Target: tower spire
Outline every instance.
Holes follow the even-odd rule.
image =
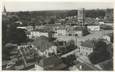
[[[3,11],[3,15],[6,15],[7,13],[5,6],[4,5]]]
[[[4,5],[4,12],[6,12],[6,9]]]

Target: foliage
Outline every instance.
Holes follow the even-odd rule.
[[[98,9],[94,10],[89,10],[85,11],[85,16],[88,17],[94,18],[99,17],[103,17],[103,19],[105,15],[105,11],[102,9]]]
[[[73,16],[77,16],[77,10],[55,10],[51,11],[34,11],[30,12],[32,11],[18,12],[12,12],[9,14],[13,15],[17,15],[19,18],[18,19],[23,22],[24,25],[30,25],[31,23],[36,25],[47,24],[54,24],[56,20],[57,21],[59,19],[64,19],[66,17]],[[93,10],[85,10],[85,17],[96,18],[96,17],[103,18],[104,18],[105,14],[105,10],[103,9],[97,9]]]
[[[65,58],[62,58],[63,62],[69,66],[73,66],[74,64],[74,60],[76,59],[75,55],[70,55]]]
[[[89,56],[90,61],[94,64],[96,64],[100,62],[104,61],[110,58],[110,55],[108,51],[107,50],[107,45],[104,41],[100,39],[99,41],[98,41],[94,44],[95,46],[93,53],[92,52]]]
[[[6,17],[9,19],[5,20],[7,19],[2,20],[2,37],[3,41],[2,39],[3,43],[4,44],[9,42],[10,44],[10,42],[13,43],[19,43],[17,44],[24,42],[26,42],[27,38],[24,30],[20,29],[16,29],[18,28],[16,27],[20,25],[14,22],[18,21],[18,17],[16,16],[11,16],[10,18]],[[3,18],[4,18],[4,17],[3,16]]]
[[[15,23],[18,19],[18,17],[14,16],[8,17],[4,17],[3,15],[2,26],[2,53],[3,51],[2,55],[3,59],[9,59],[9,54],[12,50],[13,47],[8,48],[10,47],[6,47],[4,46],[8,43],[12,43],[16,44],[25,43],[27,40],[27,38],[24,30],[20,29],[17,29],[17,25],[18,27],[19,25]]]

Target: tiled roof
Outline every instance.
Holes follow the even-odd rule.
[[[39,65],[45,68],[46,69],[56,70],[64,68],[66,65],[62,62],[61,58],[60,60],[57,56],[50,56],[52,57],[45,58],[40,61]]]
[[[31,43],[41,51],[43,52],[44,51],[47,49],[48,49],[55,44],[51,43],[53,42],[49,42],[48,38],[44,36],[40,36],[40,37],[36,39],[36,40]]]

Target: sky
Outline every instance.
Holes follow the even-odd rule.
[[[34,1],[30,2],[25,2],[27,1],[21,2],[23,1],[18,2],[14,1],[16,2],[3,2],[2,4],[4,8],[5,5],[6,10],[9,11],[33,11],[48,10],[66,10],[77,9],[81,8],[90,9],[95,9],[99,8],[100,9],[113,8],[113,4],[109,2],[38,2]]]

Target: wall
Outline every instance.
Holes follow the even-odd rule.
[[[100,26],[88,26],[86,27],[92,31],[99,31],[100,30]]]
[[[45,36],[48,37],[48,33],[46,31],[45,33],[36,31],[31,31],[29,36],[28,34],[28,36],[31,40],[32,37],[36,38],[41,36]]]
[[[38,50],[38,54],[41,56],[44,56],[49,57],[49,54],[52,53],[57,54],[57,47],[55,46],[54,46],[50,47],[51,48],[44,50],[46,51],[40,52],[42,51]]]
[[[110,36],[106,35],[102,37],[104,38],[102,39],[104,39],[110,42],[111,41]]]
[[[75,36],[81,37],[82,35],[82,31],[71,31],[73,32],[68,32],[68,37],[70,33],[72,35],[70,36]],[[76,34],[77,34],[78,35],[76,35]]]
[[[56,35],[58,36],[62,36],[66,35],[66,30],[62,29],[60,29],[55,32],[57,32]]]
[[[93,48],[91,48],[80,46],[80,52],[82,55],[86,55],[87,56],[91,53],[93,52]]]

